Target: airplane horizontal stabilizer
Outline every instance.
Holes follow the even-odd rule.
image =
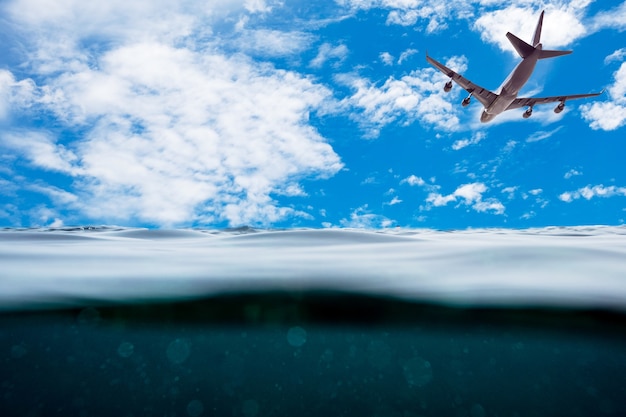
[[[563,50],[565,51],[559,50],[542,50],[539,55],[539,59],[544,59],[556,57],[566,55],[572,53],[572,51],[570,50]]]
[[[523,59],[531,55],[535,49],[535,48],[519,38],[512,34],[513,33],[507,32],[506,36],[509,40],[518,53]]]

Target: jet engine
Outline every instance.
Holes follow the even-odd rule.
[[[532,107],[530,107],[523,113],[523,117],[524,119],[528,119],[532,114]]]
[[[469,105],[471,100],[471,96],[467,96],[469,97],[464,98],[461,104],[462,104],[463,107],[465,107]]]
[[[561,102],[554,108],[554,112],[558,114],[558,113],[562,112],[565,106],[565,101]]]
[[[450,92],[450,91],[452,88],[452,81],[448,81],[444,86],[444,92]]]

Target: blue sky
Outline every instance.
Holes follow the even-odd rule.
[[[158,1],[58,2],[53,9],[43,0],[12,0],[0,5],[0,227],[33,227],[107,224],[155,227],[218,227],[248,225],[266,227],[423,227],[449,229],[476,227],[539,227],[551,225],[624,224],[626,217],[626,127],[626,3],[607,1],[442,1],[396,0],[274,1],[270,0]],[[522,96],[588,93],[607,89],[599,99],[571,101],[560,115],[553,114],[553,105],[537,106],[531,119],[522,119],[523,109],[510,111],[485,126],[479,123],[480,103],[461,108],[463,93],[457,85],[448,95],[441,90],[446,78],[425,62],[425,51],[480,85],[495,90],[519,60],[505,36],[508,30],[529,42],[541,10],[546,9],[542,42],[547,49],[572,48],[573,54],[539,63]]]

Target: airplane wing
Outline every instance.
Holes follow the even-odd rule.
[[[474,97],[483,104],[484,107],[488,107],[498,96],[498,95],[474,83],[427,55],[426,58],[428,62],[455,82],[467,91]]]
[[[508,106],[506,110],[517,109],[523,107],[532,107],[537,104],[542,104],[556,102],[564,102],[569,100],[585,98],[589,97],[593,97],[601,95],[603,91],[599,93],[584,94],[572,95],[556,96],[540,98],[517,98]]]

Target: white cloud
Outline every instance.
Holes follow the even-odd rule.
[[[375,214],[370,211],[367,204],[354,210],[350,215],[350,219],[343,219],[339,222],[342,227],[366,229],[372,229],[392,227],[395,223],[395,221],[391,220],[384,216]]]
[[[562,201],[568,203],[574,200],[572,193],[568,192],[563,192],[565,193],[560,194],[558,198]]]
[[[31,79],[26,79],[19,81],[17,81],[11,72],[6,70],[0,69],[0,122],[10,116],[10,111],[12,107],[25,108],[29,107],[33,103],[33,98],[36,93],[36,87],[34,83]]]
[[[419,50],[409,48],[401,53],[397,61],[397,64],[401,64],[413,55],[417,54]],[[393,65],[395,61],[395,57],[388,52],[383,52],[378,55],[385,65],[389,66]]]
[[[58,217],[59,215],[55,210],[45,206],[41,205],[29,210],[28,214],[31,219],[31,224],[35,227],[61,227],[64,225],[63,220]]]
[[[620,49],[615,51],[611,54],[606,57],[604,61],[605,64],[609,64],[613,62],[619,62],[623,61],[626,56],[626,48],[622,48]]]
[[[495,199],[488,199],[484,201],[479,201],[475,203],[472,207],[475,211],[480,212],[491,212],[494,214],[503,214],[505,210],[504,205],[499,201]]]
[[[452,202],[457,202],[464,205],[469,206],[476,211],[481,212],[492,212],[495,214],[504,214],[505,208],[501,202],[494,198],[483,199],[483,194],[488,190],[485,184],[477,182],[462,185],[457,188],[452,194],[444,195],[434,192],[427,197],[426,202],[436,207],[444,206]]]
[[[576,176],[582,175],[582,172],[575,169],[571,169],[563,175],[565,179],[570,179],[571,177]]]
[[[391,201],[383,204],[387,205],[392,206],[403,202],[404,201],[398,198],[400,197],[394,196]]]
[[[608,90],[609,94],[613,100],[622,103],[626,103],[626,62],[624,62],[617,71],[614,75],[615,82]]]
[[[418,177],[414,175],[410,175],[410,176],[400,181],[400,185],[405,183],[411,186],[421,186],[425,185],[425,181],[420,177]]]
[[[590,104],[581,105],[581,110],[585,119],[590,122],[590,127],[595,130],[599,130],[599,129],[608,131],[615,130],[623,126],[626,122],[626,106],[613,102],[601,102]]]
[[[482,131],[474,133],[471,138],[467,139],[461,139],[454,142],[452,146],[452,150],[459,150],[468,146],[477,144],[481,141],[487,137],[486,133]]]
[[[266,0],[245,0],[245,1],[244,5],[247,11],[254,13],[267,13],[271,11],[272,7],[268,5]]]
[[[379,182],[375,176],[370,176],[366,178],[361,182],[361,185],[366,185],[375,184],[379,183]]]
[[[28,54],[29,64],[40,74],[50,74],[78,70],[89,64],[93,64],[99,50],[116,47],[128,42],[164,42],[170,44],[187,41],[191,35],[203,37],[211,33],[211,23],[242,7],[241,0],[214,0],[209,8],[203,3],[186,0],[175,2],[165,0],[141,1],[110,0],[105,2],[87,2],[79,0],[66,0],[56,3],[52,8],[46,0],[14,0],[5,5],[8,23],[18,32],[26,35],[24,39],[25,46],[29,48]]]
[[[9,109],[11,105],[10,102],[12,95],[10,90],[15,81],[13,75],[8,71],[4,70],[0,70],[0,121],[6,118]]]
[[[34,165],[48,170],[60,172],[72,175],[79,174],[81,170],[74,165],[78,159],[75,153],[61,144],[58,144],[53,136],[44,132],[25,131],[12,131],[0,133],[0,139],[2,139],[2,146],[19,152]]]
[[[270,57],[281,57],[293,55],[299,53],[308,48],[310,44],[313,40],[313,36],[307,33],[298,31],[285,32],[276,30],[259,29],[253,30],[243,29],[237,33],[237,36],[233,42],[239,50],[255,56]]]
[[[418,53],[418,50],[414,49],[408,49],[401,53],[401,54],[398,60],[398,64],[401,64],[411,56]]]
[[[0,177],[0,195],[14,197],[16,196],[16,191],[18,191],[20,187],[16,184],[15,184],[14,180],[10,181],[6,179],[4,179]],[[1,214],[0,217],[2,217]]]
[[[436,32],[447,28],[447,22],[453,19],[465,19],[473,23],[473,28],[481,34],[482,39],[516,55],[518,55],[505,36],[509,31],[527,41],[531,41],[541,9],[546,11],[542,33],[542,42],[546,48],[558,48],[567,46],[590,33],[607,28],[621,30],[626,28],[626,2],[609,11],[601,12],[589,19],[586,15],[588,7],[594,0],[561,0],[542,5],[532,0],[520,0],[513,2],[502,0],[483,0],[476,2],[465,0],[446,2],[439,0],[335,0],[336,3],[354,11],[376,9],[389,10],[386,23],[407,26],[417,25],[428,33]]]
[[[618,70],[613,74],[614,78],[614,82],[608,89],[610,100],[608,101],[590,103],[579,106],[582,112],[583,118],[589,122],[592,129],[613,130],[620,128],[626,124],[626,62],[623,62]]]
[[[515,192],[518,190],[519,186],[510,186],[502,189],[501,192],[504,193],[508,194],[508,198],[510,199],[514,197]]]
[[[385,65],[389,66],[393,65],[394,61],[394,58],[390,53],[386,52],[382,52],[379,56]]]
[[[558,127],[550,131],[538,131],[530,135],[525,141],[529,143],[541,141],[549,138],[562,129],[563,125]]]
[[[325,43],[320,46],[317,56],[312,60],[311,59],[310,65],[315,68],[321,68],[327,61],[332,60],[336,60],[339,65],[347,56],[349,52],[347,47],[342,44],[333,47],[330,43]]]
[[[626,3],[622,1],[621,5],[620,5],[611,10],[601,12],[596,15],[593,20],[592,27],[596,30],[600,30],[606,28],[616,29],[622,31],[626,28]]]
[[[588,185],[577,190],[565,192],[558,196],[560,200],[568,203],[581,198],[588,200],[595,197],[601,197],[606,198],[616,196],[626,196],[626,187],[609,186],[605,187],[603,184],[592,186]]]
[[[30,184],[25,187],[28,189],[48,196],[55,202],[62,205],[66,205],[76,203],[78,197],[71,193],[57,187],[47,185],[35,184]]]
[[[398,120],[404,125],[408,125],[418,120],[425,124],[433,125],[440,129],[452,131],[459,129],[460,125],[458,111],[444,96],[441,84],[446,77],[430,67],[414,71],[399,79],[392,77],[388,78],[381,86],[377,86],[369,80],[355,75],[345,74],[336,76],[336,80],[353,88],[355,92],[352,96],[342,101],[343,107],[359,109],[360,113],[353,113],[353,117],[366,131],[366,136],[377,137],[382,127]],[[462,72],[466,67],[466,61],[464,57],[453,57],[446,64]],[[454,98],[460,93],[458,88],[451,94]]]
[[[483,194],[488,188],[482,183],[472,183],[470,184],[466,184],[461,186],[455,191],[453,195],[465,199],[466,203],[469,204],[481,200]]]
[[[30,104],[56,117],[68,129],[82,132],[75,141],[59,143],[51,133],[31,131],[4,131],[3,141],[39,167],[73,175],[75,201],[66,204],[90,217],[108,221],[137,219],[154,224],[169,225],[226,221],[234,224],[275,222],[289,216],[305,216],[289,207],[279,207],[272,195],[305,196],[305,191],[296,183],[303,177],[325,178],[332,175],[343,166],[332,148],[308,122],[309,112],[321,108],[332,95],[329,90],[300,75],[251,60],[240,54],[227,57],[200,35],[211,31],[210,24],[221,8],[232,10],[234,1],[221,0],[208,5],[191,2],[172,3],[163,1],[130,3],[119,0],[97,4],[75,0],[69,0],[52,8],[34,0],[16,0],[8,6],[15,25],[19,27],[32,56],[29,68],[42,85],[29,95]],[[6,96],[6,85],[15,85],[5,71],[0,76],[0,92]],[[249,8],[261,13],[269,7],[268,2],[247,2]]]
[[[390,10],[387,17],[387,24],[395,24],[405,26],[411,26],[422,20],[427,22],[425,29],[427,33],[432,33],[443,29],[447,27],[446,22],[451,15],[459,17],[469,14],[469,5],[467,1],[446,2],[438,0],[335,0],[339,5],[350,8],[353,10],[368,10],[374,8]]]
[[[532,41],[532,37],[536,26],[540,11],[535,2],[527,1],[521,1],[504,8],[482,14],[474,24],[474,29],[480,33],[483,40],[497,45],[501,50],[511,52],[517,56],[517,53],[506,37],[506,33],[510,32],[528,42]],[[575,0],[573,1],[565,1],[546,6],[541,41],[546,49],[552,49],[567,46],[586,34],[587,30],[581,20],[591,0]]]

